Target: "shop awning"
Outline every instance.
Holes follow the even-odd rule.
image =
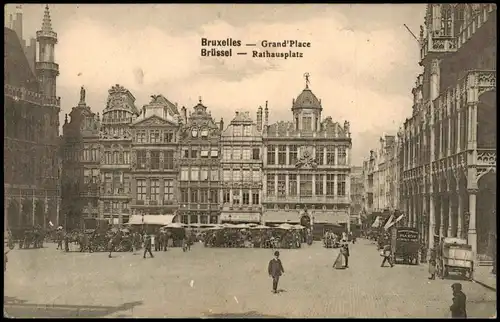
[[[239,213],[231,212],[222,212],[220,216],[220,220],[222,221],[233,222],[246,222],[250,223],[252,222],[256,223],[260,223],[260,214],[256,212],[251,213],[237,212]]]
[[[338,224],[347,223],[349,220],[349,216],[347,212],[314,212],[313,215],[313,224]]]
[[[300,217],[301,217],[299,212],[294,210],[290,211],[279,210],[277,211],[266,211],[263,215],[263,221],[266,223],[282,223],[299,224],[300,222]]]
[[[164,226],[172,223],[176,215],[132,215],[130,218],[128,223],[131,225],[140,225],[144,224],[153,225],[159,225]]]

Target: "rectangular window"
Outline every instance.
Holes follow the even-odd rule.
[[[209,202],[213,204],[218,204],[219,202],[219,191],[217,189],[213,189],[211,190],[210,191],[210,198]]]
[[[200,171],[200,181],[208,181],[208,168],[202,167]]]
[[[201,150],[200,157],[203,158],[208,158],[209,156],[209,150],[208,150],[205,148]]]
[[[323,194],[323,181],[324,175],[320,174],[316,174],[315,183],[315,195],[318,196],[322,196]]]
[[[128,151],[124,151],[124,164],[130,164],[130,152]]]
[[[243,148],[243,152],[242,159],[245,160],[250,160],[251,156],[251,149],[249,148]]]
[[[297,196],[297,175],[295,174],[289,174],[289,196]]]
[[[337,180],[338,178],[337,185],[337,192],[338,196],[346,196],[346,175],[342,174],[340,175],[338,175]]]
[[[335,163],[335,148],[332,146],[327,146],[326,149],[326,159],[327,157],[326,164],[329,165],[334,165]]]
[[[151,160],[151,169],[156,170],[158,170],[160,167],[160,152],[158,151],[152,151],[150,152]]]
[[[210,154],[211,158],[218,158],[219,152],[218,148],[211,148],[211,152]]]
[[[188,215],[182,215],[181,218],[181,223],[186,224],[190,223],[189,222],[189,218]]]
[[[278,174],[278,198],[285,198],[286,196],[286,175],[284,174]]]
[[[173,132],[164,132],[164,141],[165,143],[169,143],[173,142],[174,135]]]
[[[326,186],[326,195],[329,196],[334,196],[334,188],[335,178],[334,180],[335,175],[331,174],[327,174],[326,181],[327,179]]]
[[[191,176],[190,180],[193,181],[198,181],[199,179],[199,169],[198,167],[194,167],[192,168],[191,169]]]
[[[218,222],[218,217],[216,216],[210,216],[210,224],[217,224]]]
[[[230,203],[230,190],[228,189],[224,189],[223,192],[223,203]]]
[[[232,180],[232,175],[231,170],[223,170],[223,180],[227,182]]]
[[[254,182],[260,182],[262,181],[261,176],[260,170],[256,169],[253,169],[252,173],[253,181]]]
[[[110,194],[112,194],[112,177],[111,173],[106,173],[104,177],[104,181],[105,193],[109,195]]]
[[[196,215],[191,215],[190,218],[190,223],[194,224],[198,223],[198,216]]]
[[[286,163],[286,145],[279,145],[278,148],[278,164],[281,165],[285,165]]]
[[[200,215],[200,224],[207,224],[208,222],[208,216],[206,215]]]
[[[150,143],[159,143],[160,141],[160,131],[158,130],[150,130]]]
[[[251,134],[251,126],[249,125],[243,125],[243,136],[250,136]]]
[[[142,201],[146,200],[146,180],[142,179],[138,179],[137,182],[137,200],[142,200]]]
[[[190,191],[190,202],[193,203],[197,203],[198,201],[198,190],[196,189],[191,188]]]
[[[241,170],[238,169],[234,169],[233,172],[233,181],[241,181]]]
[[[198,150],[192,148],[191,153],[191,158],[197,158],[198,156]]]
[[[115,201],[113,201],[111,205],[112,205],[112,211],[111,209],[112,214],[118,214],[120,212],[119,203]]]
[[[233,136],[241,136],[242,134],[242,127],[239,125],[234,125],[233,128]]]
[[[312,196],[312,175],[310,174],[301,174],[300,177],[300,196],[303,196],[308,197]]]
[[[199,202],[204,204],[207,203],[208,203],[208,197],[209,197],[208,193],[208,189],[200,189],[199,192]]]
[[[113,164],[119,164],[119,155],[118,151],[114,151],[113,154]]]
[[[150,182],[151,185],[150,190],[150,199],[156,201],[160,200],[159,199],[159,190],[160,184],[158,179],[152,179]]]
[[[174,189],[173,184],[173,180],[167,179],[169,180],[164,180],[164,201],[171,201],[174,199],[173,190]]]
[[[253,192],[252,195],[252,204],[254,205],[258,205],[260,204],[259,193],[260,192]]]
[[[106,201],[105,203],[104,201],[104,212],[106,213],[110,213],[111,211],[111,203]]]
[[[273,145],[269,145],[267,149],[267,164],[270,165],[274,165],[276,164],[275,151],[275,146]]]
[[[189,149],[185,148],[187,149],[183,149],[183,156],[185,159],[189,158]]]
[[[124,175],[123,180],[124,181],[123,184],[124,192],[125,194],[129,194],[131,191],[131,179],[129,175]]]
[[[233,160],[241,160],[242,156],[242,151],[241,147],[234,147],[232,152],[232,156]]]
[[[164,169],[174,169],[174,151],[164,151]]]
[[[251,172],[250,170],[245,170],[247,169],[243,170],[243,181],[247,182],[251,182],[252,181],[252,177]]]
[[[122,193],[121,188],[121,173],[117,171],[114,171],[113,174],[113,193],[116,194],[120,194]]]
[[[313,130],[312,129],[312,118],[310,117],[303,117],[302,130],[309,131]]]
[[[189,181],[189,169],[185,167],[184,166],[181,170],[181,176],[180,180],[183,181]]]
[[[260,160],[260,149],[258,148],[253,148],[252,151],[252,159],[255,160]]]
[[[230,147],[224,147],[223,152],[223,159],[226,160],[231,160],[232,156],[232,155],[231,151],[232,152]]]
[[[184,188],[180,189],[180,201],[184,203],[188,203],[189,201],[189,193],[187,188]]]
[[[290,145],[289,148],[289,163],[290,165],[294,165],[297,163],[298,159],[298,146],[296,145]]]
[[[275,194],[275,175],[273,174],[267,174],[267,196],[274,196]]]
[[[233,192],[233,202],[231,202],[235,205],[239,205],[240,203],[240,190],[238,189],[234,189]]]
[[[250,195],[248,190],[243,190],[242,195],[242,204],[245,205],[249,205],[250,203]]]
[[[105,164],[112,164],[111,156],[111,152],[109,151],[107,151],[104,153],[105,157]]]
[[[147,161],[146,152],[145,150],[138,150],[137,153],[137,167],[140,169],[146,169],[147,165]]]
[[[137,142],[140,143],[146,143],[146,131],[144,130],[138,130],[136,134]]]
[[[211,168],[210,173],[210,181],[218,181],[219,179],[219,169],[217,168]]]
[[[341,146],[339,147],[338,148],[338,164],[341,165],[346,165],[347,163],[347,154],[346,147],[342,146]]]

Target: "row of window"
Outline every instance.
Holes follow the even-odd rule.
[[[202,203],[204,204],[209,203],[219,203],[219,197],[217,189],[197,188],[180,188],[180,203]]]
[[[121,172],[116,171],[112,173],[104,173],[104,194],[127,194],[131,192],[131,177]]]
[[[84,149],[82,152],[82,156],[81,154],[82,161],[91,162],[99,162],[100,160],[99,148],[93,148],[91,149]]]
[[[262,180],[261,175],[261,171],[257,169],[252,170],[248,170],[244,169],[243,170],[237,169],[231,169],[229,170],[223,170],[223,180],[227,182],[232,181],[243,181],[247,182],[251,181],[255,182],[259,182]]]
[[[232,132],[233,136],[251,136],[252,134],[252,126],[250,125],[232,125]]]
[[[259,205],[260,201],[260,195],[258,191],[251,191],[247,189],[241,189],[241,194],[239,189],[233,189],[231,195],[231,190],[227,189],[223,189],[223,204],[242,205]]]
[[[105,151],[104,154],[104,164],[110,165],[113,164],[122,165],[126,165],[130,164],[130,152],[128,151]]]
[[[147,156],[147,150],[137,150],[137,169],[146,169],[148,168],[152,170],[159,170],[160,168],[167,169],[174,169],[174,151],[150,151],[150,157],[149,162]],[[163,166],[160,161],[161,157],[161,154],[163,154]]]
[[[199,224],[217,224],[218,222],[218,216],[198,215],[181,215],[181,223],[186,224]]]
[[[175,142],[175,135],[174,131],[152,130],[137,130],[135,134],[135,142],[140,143],[171,143]]]
[[[121,202],[114,202],[116,201],[111,202],[105,201],[103,204],[103,212],[106,213],[112,213],[116,214],[124,212],[127,213],[129,212],[129,203],[127,202],[119,203]]]
[[[182,167],[181,170],[181,174],[180,181],[219,181],[219,168],[197,167],[190,167],[192,168]]]
[[[260,160],[260,148],[252,148],[232,147],[224,147],[222,156],[223,160]]]
[[[293,165],[297,163],[299,155],[299,145],[288,145],[288,163],[287,160],[287,145],[270,145],[267,149],[267,165]],[[347,148],[342,146],[337,147],[331,146],[324,146],[320,145],[315,147],[315,159],[318,165],[335,165],[336,151],[337,149],[337,165],[347,165]]]
[[[284,197],[289,196],[313,196],[313,174],[303,174],[299,175],[293,174],[288,174],[288,192],[286,186],[286,179],[287,175],[283,174],[273,175],[275,174],[267,174],[267,195],[270,196]],[[325,195],[330,196],[335,196],[335,183],[336,181],[337,192],[336,196],[346,196],[346,184],[347,176],[342,174],[338,175],[330,174],[326,174],[326,187],[324,187],[324,174],[315,174],[315,196],[321,196]]]
[[[145,179],[138,179],[137,182],[136,193],[137,200],[146,200],[148,195],[150,200],[158,201],[162,199],[164,201],[170,201],[174,200],[174,183],[172,179],[161,180],[157,179],[152,179],[151,178],[149,188]],[[160,191],[160,185],[161,183],[162,193]]]
[[[183,158],[189,159],[206,158],[217,158],[219,154],[218,148],[202,147],[193,147],[189,148],[184,148],[182,154]]]

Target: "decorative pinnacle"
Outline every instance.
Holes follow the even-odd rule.
[[[202,104],[202,98],[203,97],[199,96],[199,103]]]
[[[48,3],[45,8],[44,16],[42,24],[42,31],[48,32],[52,31],[52,28],[50,14]]]
[[[307,71],[304,75],[305,80],[306,84],[306,88],[308,88],[310,83],[309,79],[310,75]]]

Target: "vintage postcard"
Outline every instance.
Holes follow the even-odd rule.
[[[4,318],[424,318],[490,318],[496,316],[496,88],[497,6],[493,4],[6,4],[4,14]]]

